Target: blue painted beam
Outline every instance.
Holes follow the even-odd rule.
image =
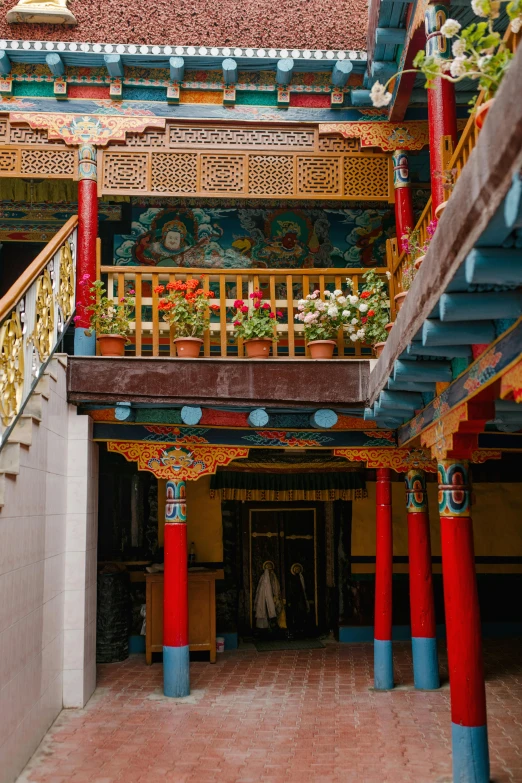
[[[435,383],[428,382],[400,381],[390,377],[387,383],[387,389],[394,391],[408,391],[426,393],[431,393],[435,391]]]
[[[373,106],[372,102],[370,98],[370,90],[351,90],[350,94],[351,102],[352,106],[357,107],[371,107]]]
[[[522,228],[522,176],[517,172],[513,178],[513,182],[504,202],[504,214],[507,226],[512,230]]]
[[[11,62],[8,55],[4,50],[0,50],[0,73],[6,75],[11,72]]]
[[[475,245],[476,248],[482,248],[505,247],[509,240],[517,219],[521,205],[522,184],[517,174],[513,180],[512,185],[505,199],[499,206],[487,226]]]
[[[394,380],[416,381],[425,382],[447,382],[452,380],[452,372],[450,362],[438,361],[406,361],[396,360],[394,365],[393,376]]]
[[[104,54],[104,60],[108,73],[111,78],[122,78],[124,75],[124,70],[122,58],[119,54]]]
[[[187,425],[194,426],[198,424],[202,417],[202,408],[195,406],[184,406],[181,410],[181,414],[180,412],[182,422]]]
[[[238,67],[236,61],[230,58],[227,58],[222,61],[222,66],[224,82],[227,85],[237,84],[238,72]]]
[[[337,423],[338,417],[334,410],[328,409],[319,409],[312,414],[310,418],[310,423],[312,427],[323,429],[330,429]]]
[[[479,322],[469,322],[463,321],[447,323],[442,323],[441,321],[428,319],[424,322],[423,327],[422,342],[424,346],[438,346],[483,344],[492,342],[495,338],[495,328],[493,323],[489,321]]]
[[[500,414],[506,412],[515,413],[520,412],[522,416],[522,404],[509,400],[495,400],[495,413]]]
[[[455,358],[469,358],[473,355],[470,345],[442,346],[437,346],[425,347],[420,343],[416,342],[410,344],[407,349],[408,356],[416,356],[442,358],[450,359]]]
[[[269,416],[265,409],[261,408],[259,409],[255,409],[250,412],[248,416],[248,423],[250,427],[264,427],[268,424]]]
[[[396,73],[397,69],[395,63],[379,61],[374,61],[371,65],[370,75],[373,81],[377,80],[383,84],[384,84]]]
[[[291,58],[283,58],[278,61],[277,65],[276,76],[276,83],[282,86],[290,84],[292,77],[294,66],[294,60]]]
[[[332,84],[340,88],[345,86],[350,74],[353,70],[353,63],[349,60],[337,60],[332,71],[331,80]]]
[[[406,35],[406,31],[404,28],[378,27],[375,32],[375,44],[378,45],[386,44],[399,45],[403,45]]]
[[[452,322],[465,320],[474,321],[479,321],[503,318],[518,318],[522,313],[522,291],[505,291],[496,293],[460,293],[442,294],[440,301],[440,319],[444,322]]]
[[[467,255],[465,263],[466,283],[476,285],[485,285],[518,286],[522,284],[522,263],[521,254],[515,249],[485,248],[479,249],[475,248]]]
[[[184,78],[185,64],[183,57],[171,57],[169,60],[170,80],[178,84],[182,82]]]
[[[46,62],[48,67],[52,74],[56,77],[63,76],[65,72],[65,66],[59,54],[55,53],[51,53],[46,55]]]
[[[379,399],[380,410],[413,411],[424,406],[421,393],[392,391],[383,390],[380,394]]]

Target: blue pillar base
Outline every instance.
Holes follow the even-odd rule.
[[[414,677],[414,682],[415,688],[425,690],[434,690],[440,688],[440,683],[438,669],[438,659],[436,639],[424,637],[412,637],[412,646]]]
[[[374,688],[380,690],[388,690],[394,688],[393,672],[392,642],[374,639]]]
[[[473,727],[467,727],[452,723],[453,779],[454,783],[489,783],[490,777],[487,726]]]
[[[74,356],[96,356],[96,336],[94,333],[90,336],[85,335],[85,327],[76,327],[74,333]]]
[[[190,695],[189,658],[189,645],[181,647],[173,647],[163,646],[163,667],[164,695],[170,697],[184,697]]]

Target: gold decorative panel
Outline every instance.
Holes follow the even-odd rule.
[[[68,175],[72,177],[75,171],[76,155],[74,149],[43,149],[21,149],[21,173],[26,174],[54,176],[61,176]]]
[[[152,153],[151,186],[152,191],[160,193],[188,193],[193,194],[197,192],[197,155],[193,153],[159,153]]]
[[[292,195],[294,191],[294,157],[290,155],[260,155],[249,155],[249,194],[254,195],[271,195],[275,196]]]
[[[181,126],[169,125],[170,146],[189,146],[196,145],[200,147],[225,147],[282,148],[293,149],[304,148],[313,150],[315,146],[315,131],[311,129],[274,129],[246,128]]]
[[[388,195],[390,187],[389,176],[389,160],[387,155],[375,155],[362,154],[344,157],[344,193],[347,198],[351,197],[385,199]]]
[[[201,191],[211,193],[244,193],[245,189],[245,176],[246,162],[243,155],[223,154],[201,154]]]
[[[340,158],[334,157],[308,156],[299,156],[297,160],[297,190],[299,194],[342,195],[341,187],[340,164]]]
[[[147,176],[149,157],[149,153],[137,153],[115,152],[110,151],[103,154],[103,171],[102,184],[105,192],[131,191],[139,192],[148,191],[148,180]]]
[[[330,136],[320,136],[318,140],[318,148],[320,152],[358,152],[360,148],[359,138],[344,138],[338,135],[332,135]]]

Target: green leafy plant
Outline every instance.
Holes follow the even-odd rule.
[[[325,290],[322,295],[320,291],[316,290],[298,302],[298,311],[295,318],[304,324],[304,334],[306,342],[312,342],[318,340],[335,340],[341,328],[347,331],[350,335],[350,339],[354,342],[364,339],[364,330],[361,326],[359,312],[360,297],[353,292],[352,280],[347,279],[351,291],[346,296],[340,288],[333,291]]]
[[[252,306],[250,307],[242,300],[239,299],[234,302],[234,307],[236,311],[233,322],[235,329],[233,336],[237,339],[241,339],[246,340],[267,338],[273,340],[278,340],[278,336],[274,326],[277,318],[281,318],[284,314],[280,311],[273,312],[269,302],[263,302],[263,292],[259,290],[251,293]]]
[[[118,335],[127,337],[130,332],[130,318],[135,306],[133,298],[129,295],[122,297],[116,302],[111,298],[107,296],[105,287],[102,281],[91,282],[90,276],[85,274],[79,284],[88,287],[91,302],[86,309],[89,318],[90,326],[84,333],[90,337],[94,332],[100,335]],[[75,316],[75,320],[81,320],[81,316]],[[132,289],[129,294],[135,294]]]
[[[166,286],[160,285],[154,288],[154,292],[163,296],[158,302],[158,308],[162,315],[163,320],[172,326],[175,339],[191,337],[201,339],[210,322],[210,312],[219,310],[219,305],[215,303],[209,304],[208,300],[214,297],[214,292],[206,291],[202,288],[203,277],[190,279],[185,282],[179,281],[169,282]]]
[[[388,289],[386,282],[376,274],[374,270],[369,270],[363,276],[364,284],[360,296],[368,307],[366,311],[362,313],[360,317],[361,325],[365,332],[365,342],[374,345],[379,342],[385,342],[387,338],[388,334],[384,326],[390,322],[390,303]]]

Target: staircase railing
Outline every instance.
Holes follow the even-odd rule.
[[[0,446],[5,443],[32,392],[56,349],[73,315],[75,307],[75,277],[78,217],[73,215],[39,254],[8,291],[0,300]]]

